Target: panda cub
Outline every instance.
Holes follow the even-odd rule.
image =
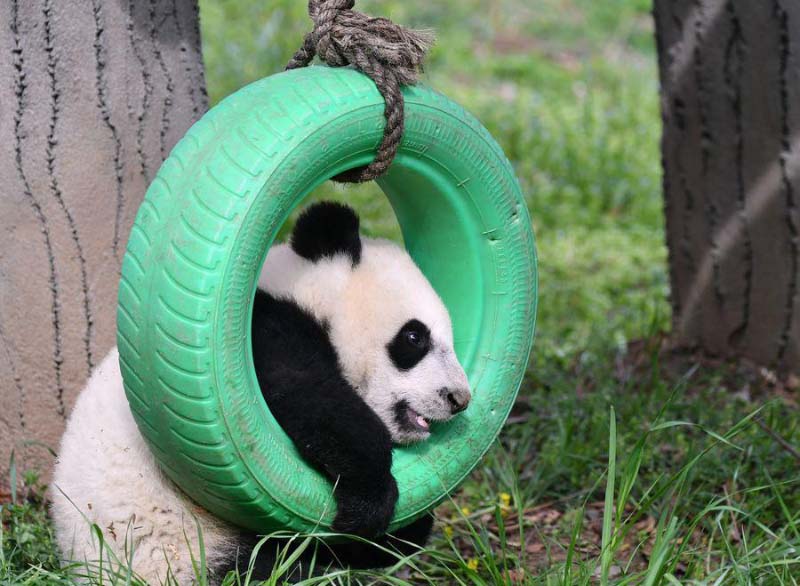
[[[445,306],[406,252],[393,242],[360,237],[358,217],[350,207],[326,201],[310,207],[299,217],[288,244],[272,246],[266,258],[254,302],[252,333],[254,366],[266,403],[302,456],[335,483],[337,511],[332,529],[374,540],[380,545],[409,553],[407,542],[423,545],[433,522],[429,515],[389,536],[385,535],[399,493],[390,471],[393,446],[427,439],[432,421],[445,421],[466,408],[471,398],[467,378],[454,353],[451,321]],[[173,578],[180,585],[195,581],[194,560],[199,559],[199,525],[211,578],[218,580],[230,569],[246,567],[259,537],[225,523],[189,500],[161,471],[134,422],[124,394],[115,347],[101,363],[78,398],[62,440],[51,489],[52,513],[58,542],[65,561],[87,562],[93,568],[101,554],[90,526],[95,523],[104,533],[103,568],[108,569],[109,558],[131,566],[135,573],[154,585]],[[396,559],[374,547],[353,541],[318,548],[315,559],[317,566],[332,563],[361,568],[386,566]],[[260,549],[253,578],[268,578],[275,560],[274,548],[264,546]]]

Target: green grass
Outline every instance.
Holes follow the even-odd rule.
[[[669,351],[664,333],[670,328],[660,189],[658,88],[648,0],[499,0],[487,3],[476,0],[361,0],[359,8],[415,26],[436,28],[438,38],[423,79],[463,104],[485,124],[501,144],[518,172],[534,222],[540,255],[540,311],[535,348],[516,408],[497,443],[453,499],[436,510],[437,530],[427,549],[384,573],[339,572],[320,579],[322,583],[459,584],[798,584],[800,573],[800,462],[790,449],[800,445],[797,384],[783,385],[768,372],[750,366],[705,360]],[[209,90],[213,101],[262,76],[279,71],[309,26],[303,1],[201,0]],[[69,570],[59,570],[36,479],[29,475],[14,504],[2,504],[0,584],[69,584]],[[313,196],[340,199],[357,206],[369,234],[398,238],[398,229],[387,202],[374,185],[346,189],[325,185]],[[227,585],[249,582],[229,575]],[[128,576],[103,582],[127,584]]]

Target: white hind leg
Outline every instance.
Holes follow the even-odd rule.
[[[195,579],[192,554],[199,565],[200,555],[198,525],[202,533],[208,567],[213,568],[228,561],[234,556],[239,535],[236,529],[224,523],[188,499],[161,471],[140,433],[132,416],[124,393],[118,362],[118,353],[115,347],[97,368],[79,397],[67,425],[61,444],[51,487],[52,513],[58,543],[65,561],[77,562],[96,572],[100,555],[99,541],[92,531],[92,524],[102,529],[104,541],[103,568],[107,568],[110,559],[115,568],[131,566],[135,573],[152,585],[166,581],[168,573],[180,584],[191,584]]]

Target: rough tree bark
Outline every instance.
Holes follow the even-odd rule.
[[[173,145],[207,106],[201,55],[197,0],[0,0],[0,473],[8,467],[11,450],[16,449],[18,467],[40,467],[46,474],[52,459],[42,445],[57,448],[64,421],[88,373],[114,343],[117,280],[128,231],[146,186]]]
[[[654,0],[654,10],[662,91],[664,195],[671,281],[674,334],[679,344],[697,346],[715,355],[748,357],[763,365],[794,371],[800,370],[800,265],[800,2],[790,0]]]

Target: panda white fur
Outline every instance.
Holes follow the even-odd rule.
[[[336,530],[363,536],[403,551],[407,542],[423,544],[433,521],[427,516],[390,536],[384,536],[397,498],[397,487],[390,472],[392,443],[408,443],[428,438],[430,421],[446,420],[466,408],[471,397],[466,376],[455,356],[449,314],[434,290],[404,250],[389,241],[360,238],[358,216],[347,206],[323,201],[310,207],[299,217],[289,244],[273,246],[267,255],[255,300],[252,328],[254,364],[266,403],[303,456],[336,483]],[[135,425],[125,397],[115,348],[103,360],[78,398],[62,440],[51,489],[52,515],[63,559],[97,565],[98,543],[89,526],[95,523],[105,534],[104,566],[114,557],[153,585],[172,579],[184,585],[196,580],[192,557],[199,560],[199,523],[212,582],[237,565],[245,569],[257,538],[216,518],[188,499],[161,471]],[[317,551],[317,564],[333,561],[354,567],[379,567],[393,561],[386,554],[355,541]],[[274,562],[266,546],[259,557],[254,578],[267,578]]]

